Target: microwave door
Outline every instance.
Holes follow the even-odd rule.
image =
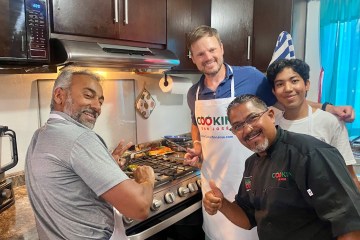
[[[27,44],[25,22],[25,11],[24,0],[0,0],[0,24],[1,28],[0,35],[0,59],[5,60],[16,60],[27,59],[27,50],[26,48]]]

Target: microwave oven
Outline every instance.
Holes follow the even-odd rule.
[[[49,34],[48,7],[47,0],[0,0],[0,24],[1,28],[0,35],[0,65],[25,64],[31,65],[35,64],[45,64],[49,63]]]

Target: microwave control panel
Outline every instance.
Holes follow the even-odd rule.
[[[49,29],[47,17],[47,7],[46,0],[25,0],[26,14],[27,37],[28,51],[28,59],[34,60],[39,59],[49,59],[48,52],[49,54]]]

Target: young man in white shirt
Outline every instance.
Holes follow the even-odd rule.
[[[350,173],[359,190],[360,184],[355,174],[353,166],[356,162],[352,153],[348,137],[348,133],[343,121],[341,121],[332,114],[310,106],[305,99],[310,86],[309,75],[310,68],[304,61],[297,59],[279,59],[269,66],[267,73],[267,78],[272,86],[273,92],[279,102],[284,108],[283,114],[277,114],[276,121],[279,126],[286,130],[311,135],[337,148],[343,157]]]

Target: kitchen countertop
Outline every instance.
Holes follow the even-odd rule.
[[[15,198],[15,202],[12,206],[0,213],[0,240],[39,240],[36,228],[35,220],[33,211],[30,204],[27,193],[26,186],[24,185],[22,186],[16,187],[12,190],[14,190]],[[166,233],[160,233],[150,238],[153,240],[173,240],[169,237],[165,237]],[[194,228],[192,225],[192,231]]]
[[[7,209],[0,213],[0,239],[5,240],[39,240],[36,228],[34,214],[29,201],[27,193],[26,186],[24,185],[22,186],[14,187],[15,204]]]

